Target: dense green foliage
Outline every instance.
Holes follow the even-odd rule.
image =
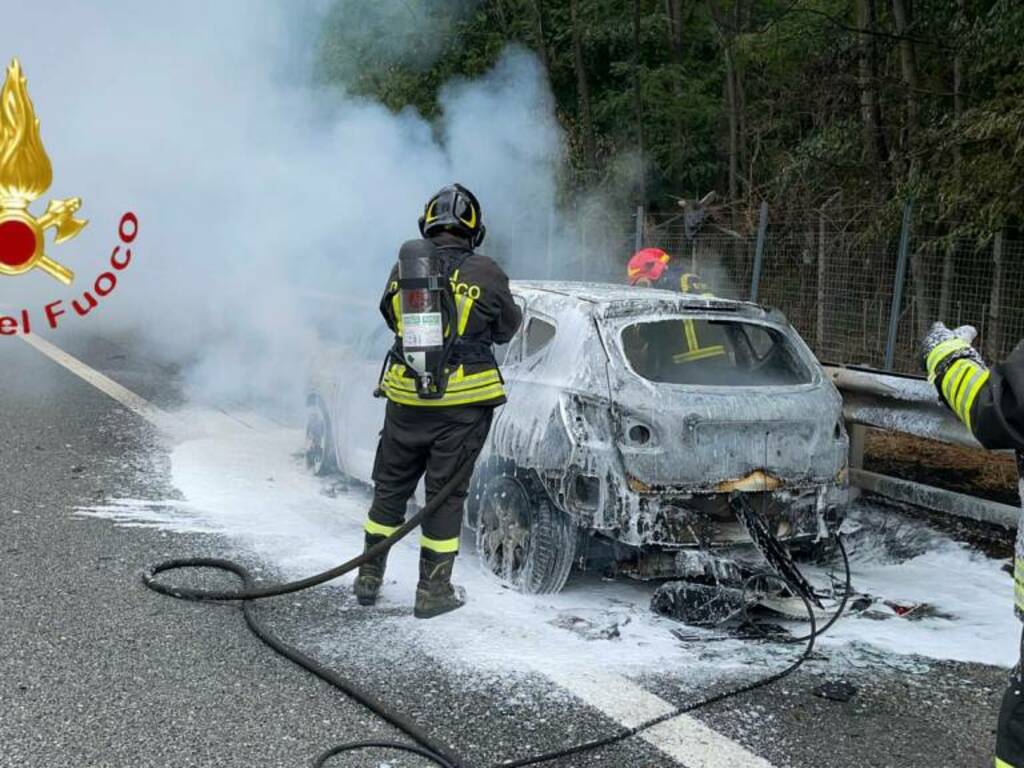
[[[325,26],[320,62],[322,77],[353,92],[373,96],[395,110],[411,105],[429,117],[436,113],[438,88],[450,78],[484,73],[510,42],[534,49],[546,65],[570,151],[565,177],[565,194],[596,187],[658,210],[674,206],[673,198],[690,197],[713,189],[739,209],[750,211],[764,198],[777,210],[812,208],[839,198],[847,209],[899,208],[899,201],[911,192],[935,224],[1020,225],[1024,208],[1024,4],[1016,0],[447,0],[369,0],[339,3]]]

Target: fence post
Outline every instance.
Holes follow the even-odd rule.
[[[887,341],[886,345],[884,366],[886,370],[892,370],[894,366],[895,350],[908,259],[913,200],[908,198],[904,208],[899,244],[898,257],[891,309]]]
[[[635,234],[635,245],[634,250],[637,251],[644,247],[645,234],[644,205],[638,205],[636,211]]]
[[[1000,359],[1001,331],[1001,291],[1003,280],[1003,231],[999,230],[996,234],[993,245],[993,273],[988,314],[988,322],[985,331],[985,353],[986,359],[993,363]]]
[[[759,220],[754,260],[750,293],[750,301],[756,303],[758,299],[760,281],[763,261],[768,215],[768,205],[766,201],[762,201],[759,213]]]
[[[828,255],[826,246],[827,224],[825,211],[827,203],[819,209],[818,222],[818,242],[816,300],[817,316],[816,320],[815,353],[821,360],[825,355],[825,326],[828,306],[826,296],[827,268],[826,260]]]

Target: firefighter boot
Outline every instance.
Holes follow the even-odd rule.
[[[376,603],[382,583],[386,564],[387,552],[366,562],[360,566],[354,585],[354,592],[360,605],[370,606]],[[364,551],[368,550],[373,546],[385,540],[387,537],[381,535],[366,533]]]
[[[452,571],[457,552],[441,553],[426,549],[421,549],[420,568],[420,578],[417,586],[414,610],[414,617],[422,619],[430,618],[461,608],[465,603],[465,593],[463,588],[451,584]]]

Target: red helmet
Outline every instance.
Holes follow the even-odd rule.
[[[665,251],[655,248],[646,248],[638,251],[630,258],[627,264],[627,274],[630,285],[636,285],[642,282],[648,285],[652,285],[660,279],[671,258]]]

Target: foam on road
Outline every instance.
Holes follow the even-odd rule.
[[[182,441],[172,452],[172,481],[187,499],[183,504],[162,504],[125,502],[80,508],[80,513],[132,522],[131,508],[142,507],[135,522],[158,523],[162,512],[169,528],[194,532],[202,519],[210,520],[210,530],[242,538],[251,548],[283,570],[296,575],[332,567],[342,553],[359,551],[367,498],[357,491],[335,500],[323,495],[317,483],[297,466],[296,448],[302,445],[302,432],[279,427],[251,413],[240,419],[224,419],[222,413],[200,410],[177,415],[173,422],[163,412],[52,344],[38,340],[34,347],[161,429],[186,424],[191,434],[206,428],[211,434]],[[535,598],[511,593],[496,582],[477,573],[473,587],[480,587],[471,606],[441,621],[407,623],[407,639],[416,639],[465,661],[471,649],[484,645],[491,650],[485,657],[518,673],[536,672],[562,675],[575,667],[609,663],[603,652],[595,660],[588,640],[568,637],[574,652],[564,653],[565,631],[551,624],[559,617],[558,602],[571,604],[571,595],[552,596],[553,606],[535,606]],[[644,737],[654,746],[680,761],[691,754],[693,765],[715,768],[725,762],[708,762],[708,755],[727,754],[734,768],[766,768],[770,764],[707,727],[684,717],[662,724],[658,732],[665,738]],[[660,716],[673,706],[610,671],[603,677],[604,705],[594,707],[621,724],[625,714],[655,709]],[[650,633],[650,627],[640,627],[635,649],[647,660],[666,664],[674,643],[667,632]],[[418,548],[408,540],[402,541],[404,552],[392,552],[391,569],[406,584],[415,584]],[[585,686],[569,690],[591,707],[594,690]],[[176,526],[177,509],[184,512],[184,529]],[[688,742],[684,735],[698,729],[701,738]],[[598,610],[608,607],[609,594],[598,599]],[[650,638],[663,636],[662,648]],[[658,620],[645,613],[645,624]],[[608,691],[617,704],[608,706]],[[561,645],[563,654],[550,652]],[[616,626],[632,623],[612,620]]]
[[[795,649],[777,650],[735,642],[717,643],[712,647],[679,644],[668,630],[677,625],[652,615],[647,608],[650,588],[627,582],[605,582],[593,577],[575,578],[560,595],[526,596],[509,591],[480,571],[472,555],[461,557],[456,577],[469,588],[471,601],[465,609],[432,622],[415,622],[396,609],[411,604],[418,549],[413,539],[403,541],[392,555],[376,625],[394,642],[408,644],[454,670],[513,676],[541,674],[558,683],[563,691],[624,726],[671,711],[672,704],[632,680],[661,673],[697,693],[709,685],[752,673],[763,676],[791,661]],[[309,476],[301,462],[302,432],[254,415],[190,408],[172,415],[180,429],[171,453],[171,480],[184,499],[140,502],[126,497],[80,507],[80,514],[111,519],[123,525],[142,525],[183,532],[224,533],[287,576],[302,576],[332,566],[361,547],[363,521],[369,498],[364,488],[345,489]],[[1005,664],[1012,663],[1017,629],[1004,594],[1010,581],[997,562],[933,532],[927,550],[896,563],[864,552],[854,558],[855,587],[903,599],[926,599],[938,608],[936,615],[919,621],[850,619],[841,622],[828,642],[833,664],[888,665],[885,655],[897,653]],[[730,765],[762,768],[770,763],[694,717],[671,718],[642,737],[668,756],[692,768]],[[79,363],[73,371],[92,384],[87,365]],[[142,416],[148,409],[130,409]]]

